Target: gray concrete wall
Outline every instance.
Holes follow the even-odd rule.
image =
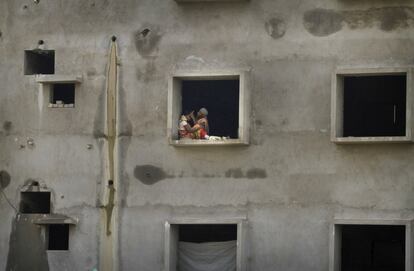
[[[116,34],[120,59],[119,106],[119,155],[118,213],[119,247],[117,252],[120,270],[163,270],[164,222],[175,217],[206,217],[247,216],[248,223],[249,270],[328,271],[329,226],[334,218],[413,218],[414,193],[414,148],[412,144],[338,145],[330,142],[330,109],[331,73],[338,66],[412,66],[414,62],[414,5],[411,1],[299,0],[252,0],[246,3],[177,3],[172,0],[107,1],[103,0],[40,0],[39,5],[27,0],[0,1],[0,151],[0,169],[11,175],[11,181],[3,191],[16,207],[19,203],[19,190],[27,179],[39,180],[53,190],[53,211],[79,218],[79,225],[71,228],[70,251],[59,255],[48,252],[49,270],[90,270],[99,265],[100,191],[104,176],[105,73],[110,37]],[[166,137],[168,72],[181,69],[228,69],[251,68],[251,92],[250,145],[246,147],[220,147],[182,148],[170,146]],[[76,109],[52,109],[41,103],[42,97],[33,76],[23,76],[24,50],[35,48],[39,39],[46,41],[46,48],[56,50],[56,74],[83,75],[83,80],[76,92]],[[17,236],[11,229],[16,214],[0,196],[0,270],[6,269],[10,240]],[[139,33],[144,29],[151,30],[145,38]],[[27,146],[27,138],[34,139],[34,146]],[[141,175],[154,176],[143,181]]]

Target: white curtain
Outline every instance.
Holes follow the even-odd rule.
[[[178,271],[236,271],[237,240],[233,241],[219,242],[195,243],[185,242],[179,242],[178,247]]]

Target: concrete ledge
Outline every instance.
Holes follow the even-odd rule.
[[[36,82],[41,83],[47,84],[58,83],[80,83],[82,82],[82,78],[81,76],[69,75],[36,75]]]
[[[338,137],[333,139],[332,142],[339,144],[353,144],[372,143],[411,143],[413,142],[411,137],[401,136],[402,137],[396,136],[398,137]]]
[[[245,142],[239,139],[227,139],[225,140],[216,141],[206,140],[171,140],[170,143],[171,145],[179,147],[204,146],[228,146],[243,145],[247,146],[250,144],[247,142]]]
[[[36,224],[41,225],[60,224],[67,224],[76,225],[78,224],[78,220],[74,218],[65,215],[57,214],[46,214],[41,217],[33,220],[33,223]]]

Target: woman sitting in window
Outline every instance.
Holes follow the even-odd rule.
[[[194,139],[208,139],[209,137],[208,135],[209,131],[209,127],[207,118],[208,112],[206,108],[202,108],[198,111],[197,115],[197,119],[196,123],[193,127],[193,130],[195,127],[196,131],[194,133]]]
[[[201,108],[197,114],[197,120],[195,120],[194,111],[188,112],[182,115],[180,119],[179,128],[179,135],[180,139],[209,139],[208,133],[209,127],[207,118],[208,112],[205,108]],[[191,123],[195,123],[196,124],[192,126]]]

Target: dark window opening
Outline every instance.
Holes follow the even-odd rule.
[[[49,225],[48,230],[48,250],[68,250],[69,248],[69,225],[67,224],[52,224],[54,225]]]
[[[50,102],[53,104],[74,104],[75,102],[75,84],[54,84],[51,89]]]
[[[42,214],[50,213],[50,204],[51,196],[50,192],[21,192],[20,213],[24,213],[28,214],[33,213],[44,213]]]
[[[25,54],[24,75],[42,74],[54,74],[55,70],[55,52],[52,50],[43,50],[37,49],[35,50],[26,50]]]
[[[348,76],[344,78],[344,102],[343,107],[344,111],[343,120],[343,133],[345,137],[354,136],[352,137],[381,136],[405,136],[406,124],[406,75],[382,75],[380,76]]]
[[[405,271],[405,226],[393,225],[343,225],[342,230],[341,271]]]
[[[186,225],[179,225],[179,241],[186,242],[198,243],[213,242],[221,242],[237,240],[237,225],[229,224],[190,224]]]
[[[199,109],[205,107],[208,111],[209,135],[234,138],[238,138],[239,118],[239,80],[191,80],[182,82],[182,113],[194,110],[196,114]]]

